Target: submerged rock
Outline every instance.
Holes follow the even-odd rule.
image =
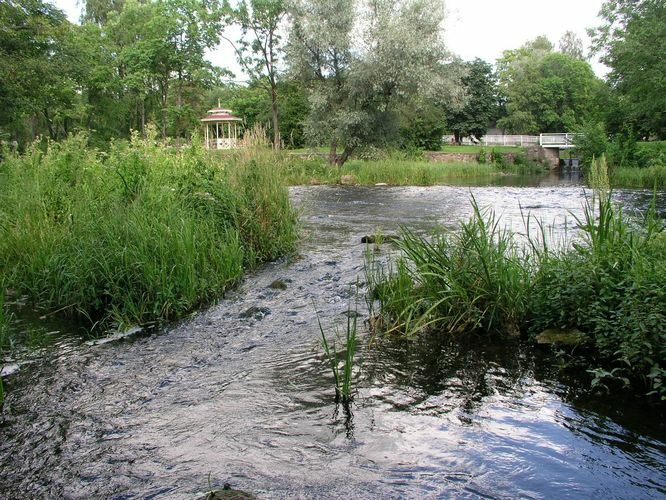
[[[287,288],[287,284],[286,280],[279,279],[275,279],[269,286],[269,288],[279,290],[286,290]]]
[[[544,345],[560,344],[563,345],[574,345],[582,343],[586,340],[586,335],[576,328],[568,329],[561,329],[554,328],[550,329],[547,329],[536,336],[537,344]]]
[[[221,500],[244,499],[255,499],[256,497],[249,493],[239,490],[233,489],[229,484],[225,484],[223,488],[224,489],[212,491],[205,496],[206,500]]]
[[[392,243],[397,242],[401,239],[396,235],[386,234],[388,235],[366,235],[361,238],[361,243],[375,244],[375,243],[379,244],[384,243]]]
[[[271,313],[271,309],[264,307],[252,306],[239,314],[239,318],[253,318],[257,320],[260,320]]]

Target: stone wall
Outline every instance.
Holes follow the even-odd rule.
[[[430,151],[424,153],[426,160],[433,162],[448,163],[471,162],[477,162],[479,157],[479,153],[439,152]],[[513,164],[515,159],[515,153],[501,153],[502,158],[503,157],[507,164]],[[486,150],[486,154],[487,162],[490,163],[490,150]]]
[[[559,167],[559,148],[543,148],[538,146],[534,146],[526,149],[528,160],[536,161],[536,162],[548,165],[551,169],[555,169]]]

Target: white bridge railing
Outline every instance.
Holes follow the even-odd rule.
[[[575,138],[583,134],[565,133],[547,133],[539,135],[539,145],[543,147],[549,147],[570,148],[575,146]]]
[[[536,135],[489,135],[483,136],[477,143],[468,138],[463,138],[462,145],[468,145],[499,146],[515,146],[524,147],[532,145],[537,145],[543,147],[548,147],[571,148],[575,146],[575,138],[582,134],[564,133],[547,133]],[[444,141],[449,142],[453,142],[453,136],[445,136]]]

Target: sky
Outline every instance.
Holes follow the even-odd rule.
[[[590,44],[585,29],[598,26],[600,21],[597,15],[604,0],[445,0],[448,16],[445,22],[445,35],[448,48],[464,60],[471,60],[477,57],[491,63],[501,56],[504,50],[517,48],[540,35],[546,35],[556,47],[561,36],[569,29],[582,38],[587,53]],[[208,57],[215,65],[228,68],[237,75],[241,73],[229,45],[224,42],[218,49],[210,52]],[[52,0],[53,4],[64,11],[72,22],[77,22],[80,16],[80,9],[77,5],[77,0]],[[604,76],[609,70],[595,60],[590,60],[593,69],[598,76]]]

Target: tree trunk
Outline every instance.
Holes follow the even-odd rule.
[[[274,149],[279,150],[281,147],[281,141],[279,127],[278,108],[277,97],[277,89],[273,86],[271,86],[271,107],[272,115],[273,137],[273,145]]]
[[[330,166],[337,165],[337,139],[333,139],[331,142],[330,146],[329,157],[329,162]]]
[[[348,160],[352,153],[355,148],[351,146],[347,145],[344,150],[342,154],[336,157],[336,161],[335,163],[338,167],[342,167],[347,160]]]
[[[48,111],[47,107],[43,112],[45,117],[47,126],[49,131],[50,138],[53,140],[57,140],[57,130],[54,129],[53,124]]]

